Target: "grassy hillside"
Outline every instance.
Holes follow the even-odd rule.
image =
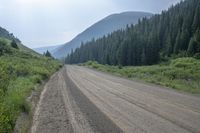
[[[45,57],[36,54],[30,50],[26,48],[22,45],[20,45],[18,50],[10,46],[10,41],[1,38],[0,41],[0,132],[12,132],[13,128],[14,128],[17,117],[22,111],[28,113],[30,108],[28,102],[27,104],[26,99],[34,88],[41,83],[41,81],[46,79],[57,70],[62,66],[58,61]]]
[[[158,65],[146,66],[141,66],[137,67],[129,66],[125,67],[117,66],[102,65],[95,62],[90,61],[86,63],[82,64],[84,65],[104,72],[108,72],[116,75],[126,77],[132,79],[136,79],[143,80],[147,82],[154,83],[156,84],[165,86],[179,90],[192,93],[200,94],[200,60],[192,58],[177,58],[165,63],[162,63]]]
[[[32,55],[36,56],[40,56],[40,54],[39,54],[33,50],[27,47],[22,44],[21,43],[21,42],[16,41],[17,44],[19,49],[18,50],[24,53],[32,54]],[[10,44],[12,41],[6,38],[4,38],[0,36],[0,40],[3,40],[7,42],[7,45],[11,46],[10,45]]]

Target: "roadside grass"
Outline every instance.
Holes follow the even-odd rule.
[[[164,86],[178,90],[196,94],[200,94],[200,60],[193,58],[188,58],[180,58],[169,60],[171,61],[161,63],[157,65],[147,66],[124,66],[126,67],[118,66],[114,66],[98,64],[98,63],[93,61],[89,61],[83,64],[82,65],[99,70],[105,72],[111,73],[115,75],[124,77],[132,79],[137,79],[156,84]]]
[[[0,40],[0,95],[0,132],[7,133],[12,132],[15,125],[16,120],[20,113],[20,112],[24,112],[29,113],[30,111],[30,106],[26,99],[35,88],[35,86],[39,85],[42,81],[46,79],[52,74],[56,71],[62,66],[58,61],[48,58],[42,56],[36,55],[18,50],[13,48],[10,46],[8,41],[1,39]]]

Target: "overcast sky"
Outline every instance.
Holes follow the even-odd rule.
[[[159,13],[163,10],[166,10],[171,5],[176,3],[181,0],[0,0],[0,26],[7,29],[20,39],[27,47],[33,48],[53,45],[62,44],[69,41],[79,33],[96,22],[109,15],[114,13],[118,13],[126,11],[141,11],[155,13]]]

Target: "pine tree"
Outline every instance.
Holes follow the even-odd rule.
[[[181,42],[180,33],[181,35],[180,30],[177,35],[175,44],[174,49],[174,53],[177,54],[180,49],[181,45]]]
[[[195,50],[196,52],[195,48],[197,44],[194,38],[195,37],[191,38],[190,43],[189,41],[189,45],[187,51],[188,55],[192,56],[193,54],[194,56]]]
[[[144,48],[142,52],[141,59],[142,65],[146,65],[146,54],[144,53],[146,53]]]
[[[173,50],[172,41],[171,43],[171,38],[172,37],[168,36],[166,42],[164,43],[166,43],[164,48],[165,54],[166,56],[170,56],[171,53],[172,55]]]
[[[52,57],[51,53],[47,50],[45,54],[43,54],[47,57],[51,57],[52,59]]]
[[[195,14],[192,26],[192,30],[194,34],[196,30],[198,27],[199,29],[200,23],[200,2],[198,2],[198,5],[196,7]]]
[[[15,40],[12,40],[11,45],[13,48],[18,49],[19,49],[17,44]]]
[[[181,34],[180,37],[180,44],[178,45],[180,45],[179,49],[182,50],[187,50],[189,41],[190,39],[189,33],[187,29],[184,29]]]
[[[191,39],[189,44],[188,49],[187,51],[190,56],[194,55],[196,52],[196,54],[200,54],[200,30],[197,30],[193,37]]]

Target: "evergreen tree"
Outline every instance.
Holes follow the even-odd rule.
[[[181,34],[180,37],[180,45],[179,43],[180,47],[179,49],[182,50],[186,51],[188,47],[188,44],[190,39],[189,32],[188,33],[187,29],[184,29]]]
[[[172,37],[168,36],[165,43],[165,46],[163,50],[164,52],[165,50],[164,55],[166,56],[170,56],[170,55],[173,51],[173,46],[172,45],[171,38]]]
[[[200,31],[199,28],[191,39],[189,44],[188,49],[187,51],[189,55],[200,54]]]
[[[176,55],[179,51],[181,46],[181,40],[180,33],[181,35],[180,30],[177,35],[175,44],[174,48],[174,52]]]
[[[200,24],[200,1],[198,1],[198,3],[196,7],[194,18],[192,26],[192,30],[195,34],[197,28],[199,28]]]
[[[13,48],[18,49],[18,46],[15,40],[12,40],[11,45]]]
[[[190,40],[187,52],[189,55],[194,55],[194,54],[196,50],[196,48],[195,48],[197,44],[197,43],[194,38],[195,37],[191,38],[191,40]]]
[[[51,57],[52,59],[52,55],[51,54],[47,49],[46,53],[43,54],[47,57]]]
[[[146,54],[145,49],[143,49],[141,57],[141,61],[143,65],[146,65],[146,61],[147,63],[146,59],[146,55],[145,52]]]

